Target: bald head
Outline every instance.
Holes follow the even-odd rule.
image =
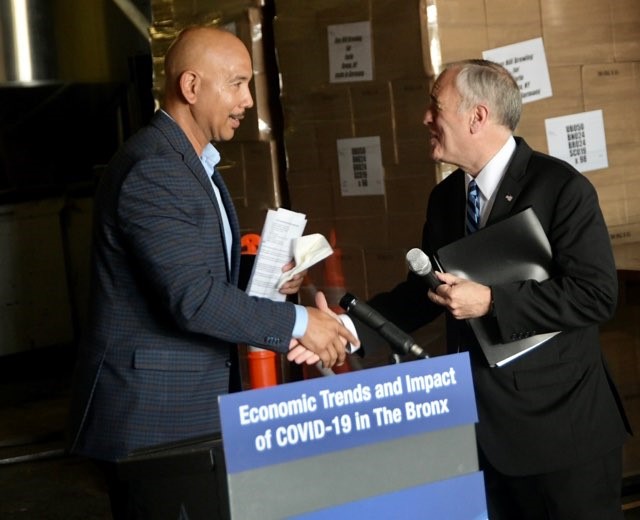
[[[228,31],[213,27],[194,26],[183,30],[173,42],[165,56],[165,87],[163,107],[186,133],[197,151],[204,147],[209,141],[222,141],[231,139],[244,116],[245,110],[254,104],[248,86],[253,74],[249,52],[241,40]]]
[[[214,27],[193,26],[185,29],[178,35],[167,51],[164,63],[166,90],[176,89],[181,73],[192,69],[200,74],[214,74],[217,67],[221,64],[237,58],[238,54],[250,60],[248,52],[241,40],[228,31]]]

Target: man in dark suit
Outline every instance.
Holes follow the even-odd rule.
[[[214,28],[192,27],[179,34],[165,57],[165,93],[161,110],[156,113],[148,126],[133,136],[113,158],[96,193],[90,321],[79,352],[71,411],[71,452],[102,461],[109,478],[116,518],[147,518],[145,500],[154,501],[154,488],[143,486],[133,490],[117,479],[114,462],[137,449],[214,434],[220,430],[217,397],[229,390],[230,350],[242,343],[287,354],[291,361],[311,364],[321,360],[326,367],[345,362],[344,337],[358,341],[335,317],[318,309],[251,297],[237,287],[240,261],[239,226],[230,196],[215,167],[220,157],[211,142],[230,140],[253,102],[248,86],[253,70],[248,50],[232,33]],[[282,292],[290,295],[298,291],[302,278],[300,274],[283,287]],[[188,514],[189,506],[178,497],[181,518]],[[178,518],[178,509],[167,512],[167,518]]]
[[[503,67],[483,60],[470,60],[449,65],[436,80],[424,122],[429,129],[432,158],[460,167],[435,187],[430,195],[421,247],[429,254],[466,235],[467,187],[474,180],[479,190],[480,227],[488,226],[532,206],[549,239],[554,254],[551,278],[541,283],[529,280],[486,286],[448,274],[437,273],[443,284],[434,293],[413,273],[390,292],[375,296],[369,304],[408,332],[421,327],[446,310],[447,352],[469,351],[479,412],[477,435],[481,467],[485,475],[490,519],[553,519],[598,520],[622,518],[620,499],[622,468],[622,445],[630,428],[601,351],[598,326],[612,317],[617,301],[617,276],[609,238],[595,190],[587,179],[564,161],[532,151],[523,139],[512,137],[521,113],[521,95],[517,84]],[[547,332],[563,331],[548,342],[504,366],[489,367],[466,320],[480,317],[495,320],[503,342]]]

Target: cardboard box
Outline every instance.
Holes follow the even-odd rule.
[[[425,176],[409,176],[405,177],[399,177],[387,178],[385,181],[387,201],[387,209],[389,213],[397,214],[404,213],[414,213],[416,210],[426,208],[429,195],[436,184],[435,177]]]
[[[496,48],[540,37],[542,33],[542,27],[539,0],[485,0],[485,5],[487,24],[488,48]]]
[[[423,39],[422,48],[429,49],[432,64],[424,70],[427,75],[436,74],[440,71],[443,64],[453,61],[471,58],[481,58],[483,50],[489,49],[486,14],[484,3],[476,0],[421,0],[421,22],[423,26]]]
[[[313,122],[342,121],[342,120],[351,121],[351,101],[348,85],[318,85],[306,91],[284,93],[282,99],[286,125],[296,124]]]
[[[214,145],[220,154],[220,162],[217,167],[221,174],[232,197],[238,199],[244,199],[246,196],[246,185],[244,169],[245,169],[243,154],[243,146],[241,142],[232,140],[224,143],[215,143]]]
[[[241,235],[249,233],[261,234],[268,209],[275,209],[264,206],[247,206],[243,204],[243,199],[238,200],[234,199],[235,206],[239,221]]]
[[[394,122],[394,132],[397,139],[408,139],[415,138],[416,134],[428,134],[424,122],[426,111],[430,103],[430,95],[433,79],[425,76],[420,77],[395,79],[390,82],[390,89]]]
[[[584,107],[586,111],[602,109],[604,120],[607,145],[640,143],[640,124],[637,120],[640,116],[640,81],[638,77],[638,63],[606,63],[602,64],[584,65],[582,74]]]
[[[281,171],[276,140],[260,142],[247,142],[243,143],[245,189],[247,205],[260,205],[272,208],[282,207],[281,186]]]
[[[599,201],[606,223],[609,228],[629,223],[627,210],[627,206],[624,202],[626,198],[627,188],[623,171],[616,172],[609,168],[609,169],[588,172],[586,175],[595,187],[598,194]]]
[[[639,242],[618,244],[614,243],[613,248],[616,265],[617,270],[640,270],[640,240]],[[615,230],[611,231],[615,233]]]
[[[325,27],[329,25],[347,23],[357,22],[371,19],[371,3],[379,0],[327,0],[329,1],[314,2],[313,7],[316,13],[316,18],[319,25]]]
[[[626,197],[628,217],[630,223],[637,224],[640,229],[640,174],[636,167],[626,175]]]
[[[390,213],[387,215],[388,225],[391,232],[386,245],[391,248],[403,248],[410,249],[414,247],[421,247],[422,237],[422,232],[425,222],[427,201],[426,200],[421,208],[414,208],[414,211],[405,213]]]
[[[320,233],[326,238],[334,248],[336,244],[336,239],[334,238],[336,230],[336,225],[333,217],[328,218],[308,218],[307,224],[305,230],[305,234]]]
[[[634,172],[638,172],[638,164],[640,164],[640,148],[639,144],[634,142],[635,143],[611,144],[607,144],[607,150],[609,165],[609,169],[616,169],[622,167],[624,167]]]
[[[333,217],[335,213],[334,206],[334,189],[332,183],[324,183],[322,184],[313,184],[289,186],[289,194],[292,210],[306,214],[309,219],[328,219]],[[306,172],[311,174],[314,172]],[[291,178],[290,174],[287,178]]]
[[[233,141],[215,144],[221,155],[219,169],[234,200],[237,209],[241,207],[249,208],[254,207],[260,210],[273,209],[282,206],[280,180],[280,170],[278,159],[277,143],[273,141],[251,141],[245,142]]]
[[[581,66],[558,66],[549,68],[549,72],[553,95],[549,98],[530,103],[524,104],[521,119],[515,133],[523,137],[532,148],[547,153],[548,148],[545,125],[545,119],[584,112],[582,89]]]
[[[387,181],[399,178],[411,177],[422,178],[420,182],[424,184],[435,185],[437,182],[437,164],[428,156],[428,146],[425,142],[421,142],[421,151],[423,156],[420,160],[415,156],[415,162],[407,162],[399,164],[394,164],[385,166],[385,180]]]
[[[316,170],[320,168],[320,161],[315,126],[311,123],[303,121],[298,122],[292,121],[288,126],[284,133],[284,142],[286,159],[287,171],[297,171],[306,172]],[[310,182],[304,182],[305,176],[299,175],[290,176],[288,172],[287,177],[289,182],[296,182],[296,179],[301,178],[306,185]],[[310,179],[316,175],[310,175]]]
[[[353,84],[349,88],[353,118],[354,137],[360,137],[379,136],[382,150],[382,159],[384,164],[393,162],[395,156],[392,123],[391,97],[388,82],[364,82],[357,84]]]
[[[430,97],[431,79],[426,77],[391,80],[390,85],[392,102],[395,155],[394,160],[395,164],[408,165],[420,164],[425,166],[431,163],[429,155],[429,132],[424,123],[425,114],[429,104]]]
[[[614,55],[617,62],[632,61],[640,61],[640,11],[637,0],[612,0],[611,11],[613,26]]]
[[[478,24],[466,27],[457,25],[451,25],[443,23],[438,26],[438,36],[440,44],[441,58],[440,62],[444,65],[450,62],[472,58],[481,58],[483,51],[489,48],[487,29],[486,25]]]
[[[560,3],[556,0],[540,0],[544,42],[548,65],[561,65],[610,62],[614,62],[613,43],[613,31],[611,23],[611,0],[564,0]]]
[[[374,62],[374,78],[379,81],[395,78],[407,78],[414,77],[422,71],[424,66],[419,10],[420,6],[418,1],[400,2],[396,0],[371,0],[371,15]]]
[[[155,0],[151,2],[151,10],[153,19],[155,24],[163,26],[177,25],[182,26],[198,23],[204,23],[212,20],[216,20],[226,15],[233,14],[239,14],[248,8],[253,7],[262,7],[264,3],[262,0],[216,0],[215,4],[209,0]]]
[[[286,96],[291,93],[306,92],[315,86],[324,84],[329,76],[328,59],[326,45],[321,45],[318,41],[319,35],[314,36],[311,30],[302,41],[278,41],[276,51],[279,73],[282,85],[282,93]],[[277,35],[287,29],[276,24]]]
[[[316,134],[318,146],[318,151],[320,163],[320,169],[326,172],[335,172],[332,177],[339,184],[338,166],[337,147],[337,139],[345,139],[355,137],[351,120],[347,121],[343,120],[337,120],[333,122],[328,121],[316,125]]]
[[[333,201],[334,213],[336,217],[354,217],[367,216],[384,215],[386,211],[386,201],[384,195],[369,195],[347,196],[342,196],[339,182],[333,184]]]
[[[388,247],[389,226],[387,219],[384,214],[372,215],[363,214],[363,215],[351,217],[336,217],[334,220],[337,239],[337,244],[341,246],[351,246],[370,247],[377,246]]]
[[[406,250],[399,248],[394,249],[384,248],[366,248],[364,251],[366,268],[368,299],[381,292],[389,291],[399,283],[405,280],[408,272],[406,261]]]

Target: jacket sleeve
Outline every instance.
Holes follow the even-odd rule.
[[[576,172],[568,175],[561,175],[563,181],[554,183],[554,190],[545,190],[545,181],[537,178],[534,182],[539,191],[530,197],[532,204],[542,221],[551,244],[553,256],[552,273],[551,278],[541,283],[530,280],[492,286],[495,312],[503,341],[510,341],[518,337],[554,331],[566,331],[599,324],[611,318],[617,304],[617,276],[609,236],[594,187],[583,175]]]
[[[223,242],[214,202],[197,178],[180,160],[159,156],[136,163],[120,187],[116,227],[136,261],[142,291],[147,294],[150,305],[156,306],[158,315],[163,313],[179,327],[193,333],[202,334],[233,343],[244,343],[281,352],[287,352],[295,319],[295,310],[292,304],[251,297],[231,283],[227,275]]]

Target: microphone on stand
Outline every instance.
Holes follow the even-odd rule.
[[[374,330],[388,342],[395,351],[403,355],[410,353],[419,358],[428,358],[426,352],[407,334],[395,325],[389,321],[367,304],[358,300],[354,295],[347,293],[341,298],[339,304],[348,314],[353,316]]]
[[[412,248],[406,255],[406,260],[410,270],[422,278],[431,290],[435,291],[442,282],[438,279],[433,270],[429,257],[419,248]]]

